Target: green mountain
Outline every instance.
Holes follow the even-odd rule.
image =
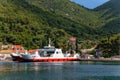
[[[105,31],[110,32],[120,33],[120,9],[119,4],[120,6],[120,1],[118,0],[111,0],[101,6],[97,7],[95,10],[96,11],[100,14],[100,18],[104,19],[105,24],[103,25],[101,29]]]
[[[65,18],[67,18],[71,20],[87,26],[94,27],[99,26],[96,24],[100,23],[100,20],[98,18],[97,14],[95,14],[95,13],[84,8],[80,6],[75,4],[75,3],[69,1],[71,0],[25,0],[29,2],[29,4],[36,6],[40,8],[45,11],[52,12],[54,14],[59,15]],[[87,20],[87,24],[86,22]]]
[[[120,1],[118,0],[110,0],[110,1],[104,4],[103,5],[96,8],[95,11],[99,14],[100,18],[104,19],[103,20],[103,23],[106,23],[101,27],[99,28],[104,35],[106,35],[106,38],[103,38],[100,43],[99,46],[100,49],[101,47],[102,51],[102,56],[105,57],[109,57],[113,56],[120,55],[120,9],[119,4],[120,6]]]
[[[5,44],[11,43],[14,44],[21,44],[26,47],[29,48],[36,48],[41,47],[45,45],[47,45],[48,38],[50,37],[52,41],[52,44],[58,47],[62,47],[65,48],[63,49],[68,48],[64,46],[68,45],[67,40],[67,39],[72,36],[76,37],[81,40],[88,39],[98,39],[98,37],[102,38],[102,34],[108,34],[106,33],[114,31],[118,33],[119,33],[119,29],[116,29],[120,26],[116,24],[118,23],[119,25],[119,19],[119,12],[116,12],[118,10],[112,11],[110,11],[110,7],[114,7],[113,6],[109,6],[109,8],[108,9],[106,5],[114,2],[114,0],[112,0],[109,2],[99,7],[94,10],[90,10],[83,7],[74,3],[69,0],[0,0],[0,41],[4,43]],[[110,14],[114,14],[117,16],[115,17]],[[111,24],[116,25],[115,27],[111,26]],[[106,6],[106,8],[103,7]],[[118,13],[118,15],[116,15],[116,14]]]
[[[53,43],[54,41],[55,43],[56,37],[58,42],[64,42],[70,36],[74,36],[84,38],[90,37],[89,36],[90,33],[92,35],[94,30],[87,25],[89,25],[93,26],[98,21],[96,16],[93,14],[92,14],[93,12],[85,10],[85,9],[73,3],[68,0],[64,1],[65,0],[45,0],[47,1],[41,0],[0,0],[0,41],[5,43],[22,44],[27,47],[31,47],[34,46],[34,47],[46,45],[48,37],[52,37],[53,39]],[[54,10],[52,7],[53,7],[53,4],[57,6]],[[60,46],[60,44],[56,44],[59,46]],[[87,17],[90,16],[91,16],[91,18]],[[83,17],[84,15],[85,17],[85,18]],[[95,20],[95,21],[93,20],[94,18]],[[87,20],[89,21],[84,21]]]

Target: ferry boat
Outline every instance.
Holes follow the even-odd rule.
[[[78,61],[80,57],[79,54],[74,51],[70,51],[73,53],[68,52],[64,53],[63,54],[62,49],[56,48],[55,47],[50,45],[50,40],[48,46],[46,46],[42,49],[39,49],[37,50],[32,54],[27,53],[29,54],[21,54],[22,58],[23,59],[19,61],[26,62],[52,62],[67,61]]]

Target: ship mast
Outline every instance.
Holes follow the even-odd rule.
[[[51,41],[50,37],[49,40],[48,47],[51,47],[50,43]]]

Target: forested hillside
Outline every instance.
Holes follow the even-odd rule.
[[[82,20],[84,17],[82,16],[90,16],[87,14],[89,14],[93,16],[95,15],[91,13],[87,13],[90,12],[81,7],[69,1],[70,0],[65,1],[63,0],[62,3],[63,5],[56,7],[58,8],[58,12],[55,13],[54,10],[50,11],[52,10],[46,7],[46,6],[50,7],[49,0],[43,1],[45,0],[0,0],[0,37],[0,41],[6,44],[8,43],[17,44],[22,44],[27,47],[39,47],[45,45],[47,42],[48,37],[54,38],[53,43],[57,38],[58,42],[64,42],[70,36],[72,36],[84,38],[88,38],[89,36],[89,34],[94,34],[95,30],[89,27],[88,24],[90,25],[90,23],[86,23],[88,22],[92,21],[92,19],[92,17],[84,20],[85,21],[79,22],[77,19]],[[55,3],[56,5],[60,5],[61,0],[53,0],[51,4]],[[81,14],[81,18],[80,19],[78,17],[78,16],[75,17],[74,15],[75,14],[78,15],[79,14],[76,12],[82,13]],[[68,11],[63,8],[66,5],[68,5],[69,6],[65,9],[68,9]],[[64,16],[68,14],[72,15],[72,16],[68,17],[66,17]],[[72,19],[72,17],[73,16],[75,19]],[[86,21],[85,20],[89,20],[89,21],[84,22]],[[64,11],[67,11],[66,14]],[[45,7],[45,3],[46,1],[46,5]],[[72,12],[72,10],[70,9],[74,9]],[[76,10],[78,12],[73,11]],[[61,11],[61,14],[57,14],[60,13]],[[73,7],[70,6],[73,5]],[[86,14],[83,13],[86,12]],[[84,24],[81,23],[85,22],[84,23]],[[60,46],[60,44],[57,45]],[[97,20],[96,17],[95,19]],[[92,26],[92,22],[91,23]],[[42,4],[44,5],[41,5]],[[62,10],[63,9],[63,12]]]
[[[120,55],[120,34],[116,34],[118,35],[113,35],[113,36],[102,39],[99,45],[98,46],[101,51],[102,51],[102,55],[101,56],[105,57],[109,57],[113,56]]]
[[[111,0],[101,6],[98,7],[94,10],[96,11],[100,14],[100,18],[103,18],[105,23],[101,28],[102,30],[107,32],[110,33],[108,32],[116,33],[120,33],[120,9],[119,4],[120,6],[120,0]]]
[[[99,29],[104,35],[99,45],[99,47],[102,51],[103,54],[101,55],[104,57],[109,57],[113,56],[120,55],[120,9],[119,4],[120,6],[120,0],[111,0],[109,1],[101,6],[100,6],[95,9],[94,8],[95,12],[97,12],[99,14],[100,18],[102,18],[104,23],[106,23],[101,27]],[[104,37],[106,34],[106,38]]]
[[[71,0],[25,0],[29,2],[29,4],[36,6],[40,8],[45,11],[52,12],[53,14],[60,15],[71,20],[82,24],[87,26],[94,27],[98,26],[98,23],[102,22],[100,20],[100,18],[99,20],[97,14],[95,14],[95,13],[84,8],[80,6],[75,4],[75,3],[69,1]]]
[[[50,36],[52,43],[52,45],[54,45],[57,47],[63,47],[65,50],[67,43],[68,45],[67,41],[69,37],[73,36],[80,40],[85,40],[89,39],[98,40],[105,36],[110,32],[111,36],[120,32],[119,21],[120,20],[119,16],[120,14],[118,8],[117,11],[115,6],[113,7],[115,7],[114,11],[110,10],[113,6],[108,6],[106,5],[114,2],[114,4],[116,0],[112,0],[109,2],[99,7],[94,10],[90,10],[80,6],[74,3],[69,0],[0,0],[0,41],[4,43],[5,44],[22,44],[24,47],[29,48],[35,48],[42,47],[47,44],[48,39]],[[118,5],[120,4],[117,1]],[[105,8],[103,7],[106,6]]]

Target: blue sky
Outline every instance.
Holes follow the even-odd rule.
[[[81,5],[87,8],[92,9],[96,7],[101,5],[106,2],[110,0],[70,0]]]

